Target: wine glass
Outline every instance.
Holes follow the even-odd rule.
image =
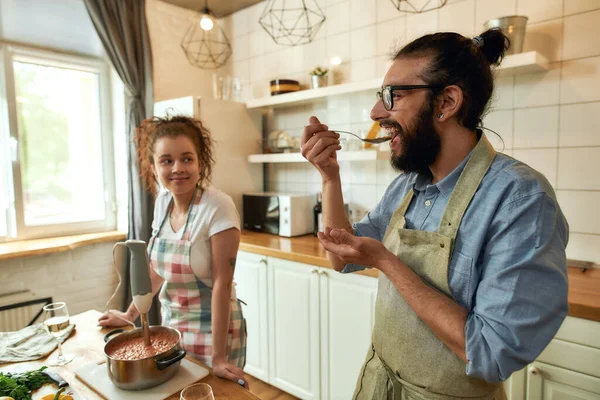
[[[180,395],[180,400],[214,400],[215,398],[210,385],[203,383],[198,383],[186,387],[182,391]]]
[[[44,320],[43,324],[46,331],[58,341],[58,355],[54,357],[50,357],[47,361],[48,365],[53,366],[61,366],[67,364],[72,361],[74,357],[71,355],[63,353],[60,338],[67,330],[69,326],[69,313],[65,302],[54,302],[43,307],[44,315]]]

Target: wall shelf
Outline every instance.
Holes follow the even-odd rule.
[[[337,155],[338,161],[361,161],[384,160],[388,160],[390,156],[390,151],[380,150],[372,149],[374,150],[344,151],[338,151]],[[300,153],[272,153],[270,154],[253,154],[248,156],[248,163],[287,163],[308,162]]]
[[[315,89],[309,89],[291,93],[249,100],[246,104],[248,109],[256,109],[270,107],[279,107],[302,104],[331,96],[347,94],[368,90],[375,90],[381,87],[382,78],[378,78],[365,81],[355,82],[342,84]],[[499,67],[495,68],[499,75],[522,74],[541,72],[548,69],[548,59],[536,51],[527,52],[506,56]]]

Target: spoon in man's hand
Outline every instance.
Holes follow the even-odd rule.
[[[338,130],[332,130],[333,132],[340,133],[349,134],[366,143],[374,144],[378,144],[386,142],[392,139],[392,135],[388,135],[380,137],[372,138],[362,138],[355,134],[351,132],[344,131]]]

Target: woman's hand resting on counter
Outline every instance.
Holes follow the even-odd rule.
[[[243,381],[243,386],[247,389],[249,389],[249,385],[244,373],[241,369],[234,365],[228,362],[224,359],[213,359],[212,364],[212,369],[214,374],[219,377],[230,380],[239,384]]]
[[[98,320],[98,325],[105,327],[117,327],[131,325],[133,324],[136,318],[128,313],[123,312],[116,310],[109,310],[100,316]],[[132,321],[129,323],[126,321]]]

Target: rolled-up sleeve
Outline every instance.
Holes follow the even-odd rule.
[[[542,192],[512,201],[501,208],[496,214],[490,226],[478,268],[480,279],[473,302],[474,306],[468,315],[465,327],[467,364],[466,374],[492,382],[507,380],[512,373],[532,362],[544,349],[558,330],[568,312],[568,294],[567,267],[565,250],[568,239],[568,225],[554,199]]]
[[[382,204],[385,200],[385,195],[374,209],[366,214],[361,220],[353,225],[354,236],[367,237],[379,240],[381,240],[380,226],[381,220],[381,212]],[[365,266],[357,264],[346,264],[341,273],[349,273],[363,270],[366,268],[372,268],[369,266]]]

